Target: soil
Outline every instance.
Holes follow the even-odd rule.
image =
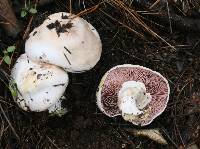
[[[59,0],[38,8],[38,13],[34,15],[33,19],[31,23],[31,14],[21,19],[19,10],[15,9],[18,19],[23,27],[19,35],[15,38],[9,37],[0,27],[0,49],[5,49],[9,46],[15,44],[17,48],[14,54],[11,67],[2,62],[1,67],[0,77],[0,119],[0,148],[15,149],[55,148],[68,149],[119,149],[123,148],[127,149],[140,148],[185,148],[191,144],[195,144],[200,147],[200,49],[200,33],[191,31],[183,28],[179,28],[172,24],[173,33],[170,33],[168,21],[164,21],[156,17],[145,16],[148,20],[150,19],[158,23],[164,27],[156,26],[155,23],[146,22],[151,28],[169,43],[176,47],[175,51],[169,46],[145,32],[139,27],[133,28],[145,35],[145,40],[139,37],[129,29],[104,14],[102,10],[121,21],[125,21],[126,17],[119,18],[124,14],[109,4],[107,4],[90,13],[81,16],[93,25],[99,33],[103,44],[103,51],[101,59],[95,67],[89,71],[78,74],[69,73],[70,81],[65,93],[66,99],[62,105],[68,108],[68,113],[61,117],[49,116],[47,112],[34,113],[22,111],[13,100],[8,88],[7,87],[8,81],[7,77],[10,73],[10,69],[13,65],[20,54],[24,53],[24,44],[26,40],[22,38],[30,22],[30,32],[41,23],[49,14],[62,11],[69,11],[69,7],[64,0]],[[159,72],[169,80],[171,92],[169,103],[163,114],[157,118],[149,125],[141,128],[125,121],[119,116],[112,118],[107,117],[97,108],[95,95],[97,87],[103,75],[112,67],[121,64],[132,64],[145,66]],[[159,144],[145,137],[137,137],[125,131],[125,128],[138,129],[142,129],[159,128],[167,141],[168,145]],[[73,12],[76,13],[84,9],[83,5],[79,6],[73,4]],[[86,7],[94,6],[95,3],[87,2]],[[143,6],[138,4],[137,9]],[[200,15],[196,18],[200,19]]]

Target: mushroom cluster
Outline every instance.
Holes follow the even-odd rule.
[[[14,99],[23,110],[29,111],[33,111],[38,112],[47,110],[51,113],[54,112],[58,112],[62,109],[61,106],[61,100],[68,84],[69,80],[67,72],[79,73],[80,72],[86,71],[94,67],[99,60],[101,55],[102,50],[102,46],[100,38],[98,33],[94,27],[85,20],[72,14],[63,12],[59,12],[51,15],[38,27],[33,30],[30,34],[25,44],[25,54],[22,54],[18,59],[12,70],[11,74],[12,80],[16,85],[17,95]]]
[[[131,122],[136,125],[144,126],[149,124],[158,116],[163,112],[167,105],[169,98],[170,89],[168,82],[161,74],[150,69],[142,66],[127,64],[119,65],[114,67],[107,72],[103,77],[100,83],[99,87],[97,91],[97,104],[100,110],[105,114],[110,117],[114,117],[118,115],[122,115],[125,120]]]

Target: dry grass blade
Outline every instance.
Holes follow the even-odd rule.
[[[69,1],[70,5],[70,14],[72,14],[72,0]]]
[[[5,22],[0,22],[0,24],[7,24],[7,25],[11,23]]]
[[[47,135],[47,139],[48,139],[51,144],[52,142],[52,145],[57,149],[61,149],[50,139]]]
[[[155,6],[161,1],[159,0],[157,0],[148,8],[151,9]]]
[[[5,121],[1,120],[2,122],[1,123],[0,136],[0,142],[2,137],[3,136],[4,130],[4,122]]]
[[[30,31],[32,20],[33,22],[33,15],[30,19],[26,29],[23,36],[23,40],[25,40],[27,38]]]
[[[172,35],[173,32],[172,27],[171,18],[170,20],[171,17],[169,9],[169,5],[167,0],[166,0],[167,7],[167,11],[169,22],[170,32]]]
[[[166,129],[162,129],[163,134],[167,137],[169,141],[173,144],[175,148],[178,148],[178,146],[168,134],[165,130]]]
[[[20,26],[16,17],[15,14],[14,10],[13,10],[11,5],[11,1],[7,0],[1,0],[0,3],[0,20],[5,22],[9,24],[1,24],[4,29],[5,29],[8,34],[14,36],[14,37],[18,34],[20,30]]]
[[[5,71],[4,69],[0,67],[0,81],[2,81],[5,85],[9,84],[7,83],[10,77]]]
[[[90,13],[94,11],[98,8],[101,3],[98,4],[90,8],[84,10],[75,15],[76,16],[71,19],[73,19],[82,15]]]
[[[16,132],[10,121],[6,115],[3,109],[1,103],[0,105],[0,109],[4,117],[8,123],[14,134],[19,141],[20,139],[20,138]]]
[[[117,7],[115,8],[120,8],[125,11],[130,18],[131,20],[132,18],[133,23],[137,25],[141,25],[139,26],[143,28],[142,29],[146,31],[152,35],[154,37],[161,40],[163,42],[172,48],[172,49],[176,50],[174,46],[173,46],[160,36],[151,29],[142,21],[137,13],[138,12],[136,12],[124,4],[125,3],[119,0],[111,0],[109,4],[114,5]]]
[[[113,20],[117,22],[121,25],[125,27],[129,30],[133,32],[141,38],[144,39],[146,38],[140,33],[128,26],[120,21],[119,21],[116,19],[112,17],[112,16],[105,12],[100,10],[100,11]]]
[[[3,24],[12,24],[10,25],[15,26],[15,24],[4,16],[0,13],[0,16],[6,21],[8,21]]]

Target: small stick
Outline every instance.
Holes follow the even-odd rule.
[[[2,113],[9,125],[15,135],[18,140],[20,140],[20,138],[16,132],[8,118],[5,113],[0,103],[0,109]]]
[[[33,21],[33,15],[30,19],[26,29],[23,36],[23,39],[24,41],[27,37],[29,33],[32,21]]]
[[[57,149],[61,149],[47,136],[46,136],[49,141],[50,142],[51,142],[53,146]]]
[[[70,0],[70,14],[72,14],[72,1]]]
[[[168,1],[166,0],[167,8],[167,12],[169,21],[170,31],[171,35],[173,33],[172,29],[171,18],[169,7]]]
[[[157,1],[153,3],[149,8],[150,9],[151,9],[155,6],[161,1],[159,0],[155,0]]]

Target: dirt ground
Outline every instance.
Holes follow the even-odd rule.
[[[51,13],[63,11],[69,11],[69,5],[63,0],[58,0],[49,4],[37,8],[38,12],[33,17],[31,22],[31,14],[24,18],[20,17],[20,11],[16,2],[14,6],[17,17],[23,28],[19,35],[15,38],[9,37],[0,27],[0,50],[5,49],[9,46],[15,44],[17,49],[14,53],[11,66],[2,63],[0,67],[0,133],[0,148],[13,149],[38,149],[42,148],[81,149],[119,149],[123,148],[128,149],[141,148],[139,149],[176,148],[182,149],[192,144],[195,144],[200,147],[200,44],[200,32],[198,32],[198,28],[187,24],[188,20],[184,23],[177,19],[177,14],[185,19],[184,15],[177,11],[177,6],[169,2],[169,7],[173,10],[171,23],[166,16],[167,8],[163,6],[157,6],[153,11],[148,9],[148,6],[156,1],[150,1],[148,4],[143,1],[139,2],[135,1],[130,7],[134,10],[138,10],[141,19],[154,31],[162,38],[156,38],[149,32],[143,28],[141,24],[134,23],[132,16],[119,8],[113,3],[109,3],[99,4],[98,8],[88,13],[81,16],[93,25],[99,33],[103,44],[103,52],[100,60],[96,66],[91,70],[80,74],[75,74],[69,73],[70,81],[65,94],[67,98],[63,104],[70,111],[62,117],[49,117],[47,112],[36,113],[26,112],[20,109],[13,100],[8,88],[7,87],[8,81],[6,77],[10,74],[10,70],[15,62],[17,57],[24,52],[24,44],[26,39],[23,38],[25,31],[31,32],[37,26]],[[171,92],[169,103],[164,113],[157,118],[149,125],[141,128],[124,121],[120,116],[114,118],[110,118],[101,113],[97,107],[95,93],[100,80],[106,71],[119,64],[132,64],[145,66],[159,72],[169,80]],[[146,137],[138,137],[126,132],[125,128],[136,129],[142,129],[159,128],[169,145],[159,144]],[[73,7],[73,13],[77,13],[84,10],[84,6],[89,9],[100,2],[90,1],[76,5],[74,0]],[[200,20],[200,13],[190,13],[185,16],[190,21],[195,21]],[[134,30],[142,34],[144,38],[139,37]],[[163,15],[152,15],[158,12]],[[150,13],[142,13],[141,10],[145,11]],[[30,23],[30,29],[27,30]],[[166,44],[162,39],[167,42]],[[174,49],[170,45],[174,46]]]

